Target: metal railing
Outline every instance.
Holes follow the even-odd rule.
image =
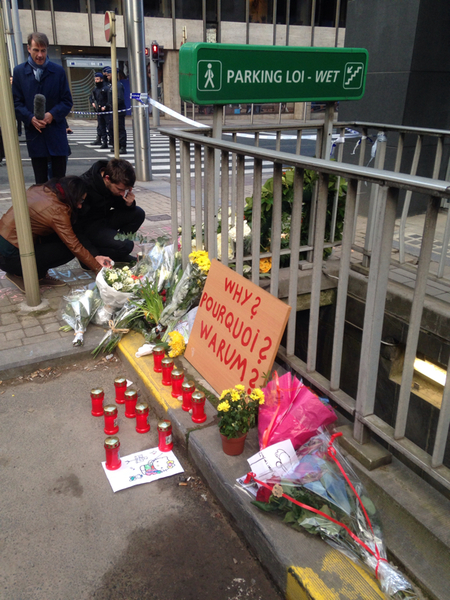
[[[196,243],[199,248],[203,243],[212,258],[217,258],[217,216],[220,207],[222,232],[235,223],[236,231],[236,247],[234,260],[228,259],[228,240],[226,234],[221,237],[221,262],[234,267],[239,274],[244,274],[244,263],[252,264],[252,281],[259,285],[259,261],[264,255],[272,258],[270,293],[278,297],[280,284],[280,255],[289,253],[291,257],[288,280],[287,302],[293,307],[286,329],[286,343],[279,351],[279,358],[326,395],[354,419],[354,438],[364,444],[371,431],[446,487],[450,489],[450,469],[443,464],[450,421],[450,377],[445,384],[433,450],[429,455],[405,436],[413,373],[414,359],[416,355],[433,240],[441,198],[450,198],[450,184],[442,181],[259,148],[184,131],[162,128],[160,133],[169,136],[171,160],[172,237],[177,240],[179,223],[182,227],[182,254],[185,265],[191,248],[191,229],[196,224]],[[400,190],[427,195],[428,208],[411,310],[397,413],[394,426],[383,421],[374,413],[376,386],[395,219]],[[367,290],[360,357],[357,392],[354,398],[341,390],[341,359],[344,343],[344,331],[353,239],[356,217],[357,194],[360,181],[378,185],[379,192],[374,215],[373,242],[368,271]],[[347,187],[344,226],[340,252],[340,262],[335,312],[333,348],[329,380],[316,370],[324,246],[338,244],[325,241],[325,226],[328,198],[328,182],[331,175],[347,179]],[[295,356],[299,253],[310,252],[312,267],[310,311],[306,361]],[[273,210],[270,251],[262,254],[260,250],[262,165],[269,161],[273,166]],[[317,192],[312,197],[311,213],[314,217],[311,237],[306,246],[299,244],[303,202],[303,181],[305,170],[318,172]],[[281,248],[282,179],[284,167],[291,167],[294,172],[292,211],[289,249]],[[253,201],[251,253],[244,254],[244,213],[246,184],[251,186]],[[181,221],[178,216],[176,156],[177,142],[180,146]],[[245,160],[249,156],[253,162],[252,174],[245,174]],[[231,190],[235,188],[235,203],[229,216]],[[220,177],[220,198],[215,197],[216,177]],[[230,168],[235,162],[236,166],[235,180],[230,180]],[[215,167],[215,152],[219,159],[220,168]],[[191,172],[191,155],[195,166]]]

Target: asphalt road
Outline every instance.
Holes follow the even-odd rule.
[[[115,357],[112,361],[87,359],[76,364],[37,372],[32,376],[0,384],[0,464],[2,475],[0,498],[2,513],[0,556],[0,599],[8,600],[276,600],[281,598],[262,568],[232,528],[220,507],[177,447],[173,450],[185,470],[182,476],[177,475],[113,493],[101,465],[105,457],[103,419],[91,416],[90,389],[99,386],[104,388],[107,402],[114,402],[113,378],[126,373]],[[122,457],[157,446],[156,418],[152,414],[150,434],[136,434],[134,420],[124,418],[123,408],[119,407],[119,434]]]

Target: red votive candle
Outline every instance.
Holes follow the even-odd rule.
[[[104,408],[104,422],[105,424],[104,429],[104,433],[108,435],[112,435],[116,434],[119,430],[118,422],[117,418],[118,414],[118,408],[114,405],[106,405]]]
[[[163,420],[158,423],[157,427],[159,439],[158,448],[160,451],[165,452],[171,451],[173,448],[172,433],[172,423],[168,420]]]
[[[191,396],[192,408],[192,421],[196,423],[202,423],[206,421],[207,417],[204,411],[205,400],[205,396],[203,392],[199,391],[195,391]]]
[[[137,391],[130,389],[124,393],[125,401],[125,417],[130,418],[135,418],[136,414],[135,409],[138,397]]]
[[[191,400],[192,394],[195,390],[195,386],[193,381],[183,381],[181,388],[182,388],[182,410],[187,412],[192,409],[192,404]]]
[[[120,404],[124,404],[125,402],[125,396],[124,396],[127,386],[127,382],[126,378],[122,377],[117,377],[114,382],[115,390],[115,399],[116,403]]]
[[[154,371],[159,373],[162,372],[162,367],[161,363],[165,355],[165,348],[163,345],[159,344],[154,347],[152,354],[153,354],[154,367]]]
[[[104,446],[106,454],[106,465],[105,465],[108,470],[114,470],[118,469],[121,465],[120,452],[120,442],[118,437],[114,436],[105,439]]]
[[[162,384],[166,386],[171,386],[172,384],[171,374],[173,369],[174,369],[174,364],[173,359],[169,357],[165,357],[162,361]]]
[[[103,409],[104,391],[100,388],[92,389],[90,394],[92,406],[91,410],[91,414],[96,417],[103,416]]]
[[[139,402],[135,407],[136,415],[136,433],[145,433],[150,431],[149,416],[149,408],[147,404],[143,402]]]
[[[171,373],[172,391],[172,396],[177,399],[182,393],[182,385],[184,378],[184,372],[178,369],[174,369]]]

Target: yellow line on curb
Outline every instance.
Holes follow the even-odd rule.
[[[385,598],[375,579],[361,567],[343,555],[338,550],[331,549],[323,558],[321,573],[318,573],[309,567],[292,566],[288,569],[286,587],[286,600],[381,600]],[[327,574],[333,575],[337,574],[341,580],[339,588],[329,586],[326,582]]]
[[[180,408],[181,404],[179,401],[172,397],[170,388],[162,385],[161,380],[161,374],[153,372],[153,360],[152,355],[136,358],[135,353],[145,342],[144,338],[140,333],[134,332],[129,332],[120,342],[118,348],[121,353],[140,378],[146,387],[152,394],[155,399],[166,411],[170,408]]]

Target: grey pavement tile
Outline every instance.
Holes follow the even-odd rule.
[[[27,328],[34,327],[39,325],[39,321],[36,317],[27,315],[22,317],[21,316],[20,323],[23,328]]]
[[[13,340],[9,341],[6,341],[2,343],[2,345],[1,350],[13,349],[14,348],[21,347],[22,345],[22,340]]]
[[[442,294],[439,294],[435,296],[436,298],[445,302],[446,302],[450,303],[450,293],[446,293]]]
[[[34,338],[39,335],[44,334],[44,332],[43,328],[39,325],[37,326],[24,329],[26,336],[30,338],[32,337]]]
[[[7,340],[6,335],[5,333],[4,333],[0,333],[0,343],[2,343]]]
[[[404,283],[409,282],[412,280],[411,279],[397,274],[392,272],[390,272],[389,275],[389,279],[395,281],[399,283]]]
[[[59,330],[61,326],[59,323],[60,322],[52,322],[54,323],[49,323],[45,324],[42,326],[45,333],[56,332],[54,331],[59,331]]]
[[[60,336],[58,332],[54,332],[46,334],[23,339],[23,344],[25,345],[36,344],[40,344],[54,340],[59,340]]]
[[[25,337],[25,332],[21,329],[16,329],[18,330],[8,332],[5,334],[7,340],[19,340]]]
[[[13,323],[8,325],[2,326],[0,326],[0,332],[2,333],[6,333],[12,331],[14,331],[18,329],[22,329],[19,323]]]
[[[9,313],[3,314],[3,311],[0,317],[0,321],[1,325],[7,325],[20,323],[15,313]]]

